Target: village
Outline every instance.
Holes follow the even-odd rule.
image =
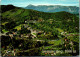
[[[0,33],[0,36],[7,37],[9,37],[12,41],[13,39],[20,40],[24,40],[24,41],[28,40],[29,42],[29,40],[37,42],[42,42],[45,43],[46,42],[49,44],[48,47],[46,43],[45,45],[47,46],[44,46],[36,48],[35,49],[37,49],[41,48],[42,50],[41,55],[45,55],[49,56],[47,55],[56,56],[58,54],[70,53],[71,54],[76,53],[76,50],[73,50],[74,43],[75,42],[67,38],[69,36],[75,36],[76,35],[77,36],[79,34],[69,34],[66,32],[60,32],[62,36],[63,34],[64,38],[60,39],[53,40],[55,39],[49,40],[47,37],[47,40],[38,39],[38,38],[40,35],[44,35],[44,36],[49,34],[45,32],[40,30],[33,29],[28,25],[27,24],[29,23],[34,24],[32,23],[36,23],[36,21],[33,22],[31,21],[27,23],[27,21],[25,21],[25,23],[21,26],[19,27],[21,27],[20,31],[17,31],[17,29],[15,29],[12,31],[7,32],[3,33]],[[19,54],[20,51],[21,52],[30,52],[28,51],[33,49],[35,48],[33,48],[28,50],[26,50],[22,51],[18,49],[14,49],[13,47],[14,46],[7,46],[7,48],[8,49],[4,50],[3,56],[7,56],[5,55],[10,56],[11,56],[11,54],[14,56],[18,55],[17,54],[17,50]],[[19,47],[22,47],[23,43],[21,43],[20,42]],[[2,48],[5,48],[5,46],[2,46]],[[57,44],[56,45],[53,43],[57,43]],[[52,43],[48,43],[50,42],[52,42]],[[68,51],[71,50],[71,52]],[[56,42],[60,42],[58,43]],[[11,49],[12,47],[13,49]]]

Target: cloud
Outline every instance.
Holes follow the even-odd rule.
[[[69,6],[78,6],[80,4],[78,3],[74,3],[72,4],[68,3],[70,4],[62,3],[49,3],[45,2],[47,3],[42,2],[36,3],[38,2],[33,3],[29,2],[28,3],[24,2],[24,3],[19,2],[17,3],[13,3],[13,5],[21,7],[25,7],[29,5],[30,4],[37,6],[40,5],[48,5],[46,6],[52,5],[56,5]]]
[[[3,4],[12,4],[16,6],[23,7],[24,7],[30,4],[38,6],[36,5],[57,5],[70,6],[79,6],[79,0],[18,0],[20,1],[16,0],[2,0],[2,5]],[[1,0],[0,0],[0,1],[1,1]]]

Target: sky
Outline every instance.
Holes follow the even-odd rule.
[[[0,0],[1,1],[1,5],[6,5],[11,4],[15,6],[21,7],[25,7],[29,5],[30,4],[37,6],[38,5],[57,5],[70,6],[78,6],[79,8],[79,0]]]

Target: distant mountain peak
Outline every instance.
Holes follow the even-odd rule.
[[[30,4],[27,6],[36,6],[31,4]]]

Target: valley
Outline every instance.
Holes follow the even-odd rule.
[[[1,55],[4,56],[63,56],[61,55],[68,56],[74,56],[79,55],[79,17],[75,15],[77,14],[72,14],[68,12],[63,11],[59,12],[51,13],[46,12],[42,12],[30,9],[25,9],[18,7],[16,7],[12,5],[5,5],[7,6],[3,5],[1,9],[2,9],[1,12],[2,12],[1,17],[2,18],[1,21],[1,34],[0,32],[1,40]],[[4,8],[8,8],[7,10],[3,10]],[[72,52],[70,52],[66,50],[70,50]],[[11,8],[13,9],[10,9]]]

